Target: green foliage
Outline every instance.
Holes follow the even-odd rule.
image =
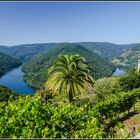
[[[98,103],[95,108],[99,111],[101,116],[106,116],[108,118],[116,117],[118,114],[126,111],[129,111],[134,104],[138,101],[139,98],[140,100],[140,88],[127,92],[121,92],[115,95],[110,96],[109,98],[104,101]]]
[[[87,111],[87,107],[86,105],[79,107],[77,107],[71,104],[68,104],[64,106],[60,106],[52,105],[54,104],[48,102],[47,104],[43,103],[41,99],[41,96],[37,95],[36,95],[32,97],[28,96],[20,98],[15,101],[9,101],[7,106],[5,106],[1,109],[0,116],[0,137],[3,138],[57,138],[99,138],[103,136],[103,133],[100,128],[101,127],[99,122],[97,118],[94,117],[94,110],[91,110]]]
[[[126,138],[124,139],[129,138],[128,131],[126,128],[120,128],[117,133],[117,135],[116,133],[117,138]]]
[[[0,53],[0,76],[1,76],[7,72],[8,71],[15,67],[19,66],[20,64],[21,66],[21,62],[20,61],[15,59],[12,57],[5,54]]]
[[[119,77],[112,77],[108,78],[105,78],[97,80],[94,85],[94,91],[97,96],[102,100],[103,100],[109,97],[110,95],[115,94],[116,94],[121,91],[121,89],[119,83]]]
[[[125,75],[120,78],[119,83],[121,87],[122,91],[128,91],[133,89],[138,88],[140,87],[140,72],[139,74],[136,70],[132,69],[128,71]]]
[[[52,91],[55,95],[56,93],[61,94],[62,92],[67,95],[68,95],[69,102],[71,102],[76,94],[81,94],[85,92],[88,88],[91,88],[94,82],[93,78],[90,75],[90,68],[85,64],[86,60],[84,58],[77,54],[71,55],[71,54],[69,55],[60,55],[57,60],[53,66],[49,68],[48,73],[48,79],[46,83],[45,84],[46,89]]]
[[[108,137],[104,128],[104,124],[101,117],[105,116],[105,119],[111,118],[115,117],[122,112],[129,111],[131,107],[135,104],[140,97],[140,89],[136,89],[128,92],[122,92],[113,95],[104,100],[99,102],[92,100],[83,104],[79,106],[72,104],[58,105],[53,102],[53,100],[49,100],[47,103],[42,100],[42,95],[36,94],[33,96],[29,95],[27,96],[19,97],[15,100],[10,99],[7,103],[3,102],[0,102],[0,137],[3,138],[97,138]],[[122,136],[124,134],[119,134]]]
[[[6,102],[10,99],[14,100],[19,97],[19,95],[5,87],[0,85],[0,102],[4,102],[5,101]]]
[[[93,68],[93,72],[91,74],[94,78],[95,79],[101,78],[107,76],[111,76],[113,72],[114,70],[115,72],[115,67],[113,64],[97,55],[98,54],[93,53],[87,49],[81,46],[72,44],[66,44],[68,43],[61,45],[53,49],[47,53],[38,57],[37,57],[24,65],[25,77],[25,78],[29,84],[37,88],[41,88],[43,87],[45,82],[47,79],[47,72],[48,68],[52,66],[57,59],[60,54],[78,54],[85,58],[87,60],[87,64],[92,68]]]

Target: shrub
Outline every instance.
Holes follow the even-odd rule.
[[[133,89],[138,88],[140,87],[140,73],[139,73],[134,69],[129,70],[124,76],[123,76],[119,79],[119,83],[121,87],[121,90],[124,91],[128,91]]]
[[[94,116],[94,110],[91,110],[87,111],[87,105],[84,105],[80,107],[77,107],[71,104],[68,104],[62,107],[63,106],[58,106],[50,102],[46,103],[43,102],[40,95],[37,95],[33,96],[27,96],[24,98],[20,97],[15,101],[8,101],[8,105],[1,108],[0,119],[0,137],[3,138],[78,138],[82,137],[87,138],[97,138],[102,137],[103,133],[100,129],[100,125],[99,120],[95,117]]]
[[[94,90],[97,96],[102,100],[106,99],[108,97],[113,94],[115,94],[119,92],[120,92],[119,78],[117,77],[109,77],[111,78],[106,78],[100,79],[96,81],[94,86]]]

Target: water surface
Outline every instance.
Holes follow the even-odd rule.
[[[36,92],[36,90],[30,86],[28,85],[27,84],[23,79],[23,75],[25,74],[21,71],[21,66],[19,67],[14,69],[7,73],[3,76],[0,78],[0,85],[3,85],[16,92],[22,94],[32,94]]]
[[[123,69],[121,69],[117,67],[115,73],[114,71],[113,76],[120,76],[125,74],[127,72]]]
[[[19,67],[14,69],[7,73],[3,76],[0,79],[0,85],[3,85],[16,92],[22,94],[33,94],[37,91],[35,89],[28,85],[27,84],[23,79],[23,77],[24,73],[21,70],[21,66]],[[116,68],[116,70],[113,74],[113,76],[119,76],[125,74],[125,70],[124,69]]]

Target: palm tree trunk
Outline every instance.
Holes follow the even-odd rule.
[[[71,103],[73,98],[73,95],[71,89],[69,91],[69,103]]]

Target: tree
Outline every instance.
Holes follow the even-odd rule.
[[[128,91],[133,89],[138,88],[140,87],[140,73],[139,73],[134,69],[130,69],[125,75],[120,78],[119,83],[121,87],[122,91]]]
[[[64,93],[68,95],[69,102],[71,102],[76,94],[80,94],[84,93],[86,89],[91,87],[93,85],[94,81],[90,74],[91,68],[90,69],[86,63],[85,65],[85,62],[86,60],[78,54],[70,54],[66,55],[59,55],[58,59],[53,66],[49,68],[48,73],[48,79],[46,83],[45,84],[45,89],[52,91],[54,94],[59,93],[57,94]]]
[[[121,88],[119,84],[119,77],[111,77],[107,78],[103,78],[96,81],[94,85],[94,91],[97,96],[98,97],[100,98],[98,99],[104,100],[113,94],[116,94],[121,91]]]

